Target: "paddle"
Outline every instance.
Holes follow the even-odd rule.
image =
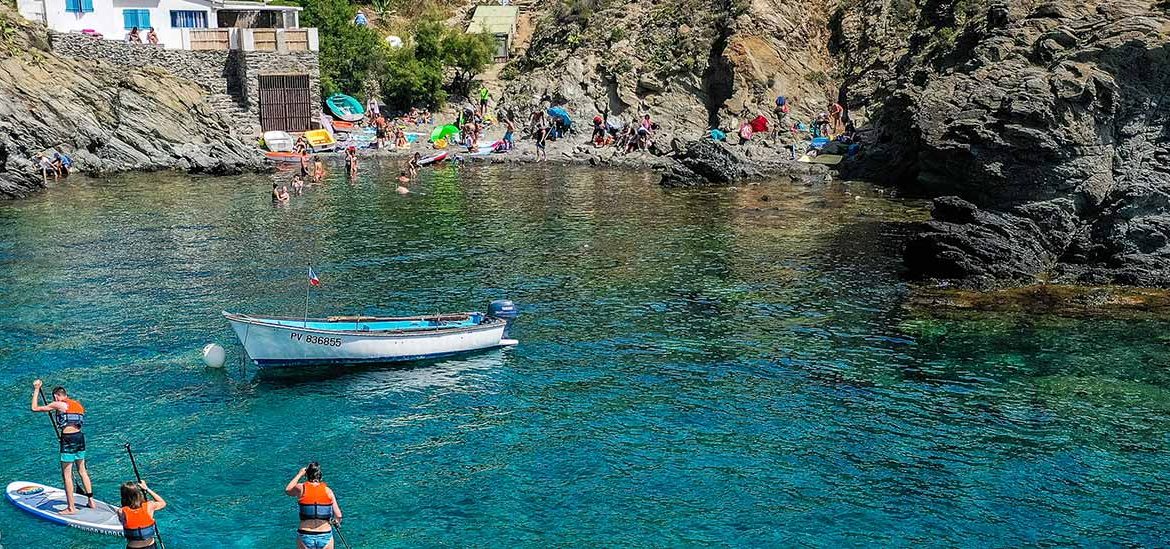
[[[342,534],[339,522],[335,521],[331,521],[335,532],[336,532],[338,538],[341,542],[345,549],[351,549],[350,545],[347,542]]]
[[[72,467],[72,472],[75,492],[84,495],[88,498],[92,499],[92,494],[84,494],[85,487],[80,475],[79,467]],[[62,437],[62,431],[54,416],[58,412],[52,411],[47,413],[56,436],[60,444]],[[44,405],[48,405],[49,401],[46,399],[42,389],[38,387],[37,389],[39,398]],[[92,502],[89,503],[92,507]]]
[[[136,464],[135,458],[129,443],[125,443],[124,447],[131,461],[133,470],[137,481],[141,483],[142,479]],[[157,543],[159,549],[165,549],[165,545],[156,521],[155,528],[155,536]],[[146,490],[140,487],[145,501],[148,496]]]

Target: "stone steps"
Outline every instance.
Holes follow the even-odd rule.
[[[258,137],[260,133],[259,121],[254,119],[252,114],[239,104],[234,97],[228,94],[212,94],[206,97],[207,103],[227,118],[231,123],[232,132],[242,137]]]

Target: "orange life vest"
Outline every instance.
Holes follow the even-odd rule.
[[[124,518],[123,527],[123,532],[127,540],[140,541],[146,541],[155,537],[156,533],[156,524],[148,509],[149,503],[145,502],[138,508],[122,507],[121,510]]]
[[[57,414],[57,422],[59,427],[63,428],[71,426],[81,428],[84,422],[85,408],[77,401],[66,397],[65,403],[67,407],[66,412]]]
[[[302,486],[302,494],[298,501],[300,520],[329,520],[334,516],[332,507],[333,501],[328,492],[326,482],[304,482]]]

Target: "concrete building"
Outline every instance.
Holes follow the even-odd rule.
[[[467,29],[467,33],[486,33],[491,34],[495,37],[497,46],[495,57],[498,62],[506,62],[510,56],[513,38],[516,35],[519,15],[519,8],[515,6],[503,6],[481,5],[476,7]]]
[[[125,40],[130,30],[135,27],[139,28],[142,40],[146,42],[146,33],[149,28],[154,27],[161,46],[171,49],[191,49],[189,36],[192,30],[223,28],[299,29],[299,7],[269,5],[263,2],[208,0],[17,0],[18,11],[27,19],[44,23],[52,30],[59,32],[80,32],[112,40]]]

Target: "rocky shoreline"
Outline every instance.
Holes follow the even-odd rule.
[[[45,28],[26,21],[7,7],[0,6],[0,25],[5,31],[5,42],[0,49],[0,198],[24,197],[46,185],[36,155],[60,151],[73,157],[75,172],[96,175],[128,171],[180,170],[194,173],[230,174],[271,169],[250,138],[237,135],[232,124],[208,103],[208,95],[197,85],[158,68],[129,69],[106,63],[94,63],[54,54]]]
[[[725,186],[783,178],[810,183],[839,179],[838,171],[824,164],[804,163],[791,160],[786,149],[777,144],[762,139],[742,145],[735,145],[707,140],[688,141],[670,138],[665,146],[624,154],[612,147],[597,147],[582,141],[577,134],[547,143],[547,163],[655,172],[661,176],[663,185],[669,187]],[[513,151],[482,156],[463,155],[458,148],[449,148],[462,162],[504,164],[539,164],[533,140],[521,138]],[[437,152],[428,148],[413,148],[408,149],[362,150],[361,155],[406,159],[416,152],[426,155]],[[493,136],[484,139],[490,141],[496,138],[495,132],[489,132]]]

